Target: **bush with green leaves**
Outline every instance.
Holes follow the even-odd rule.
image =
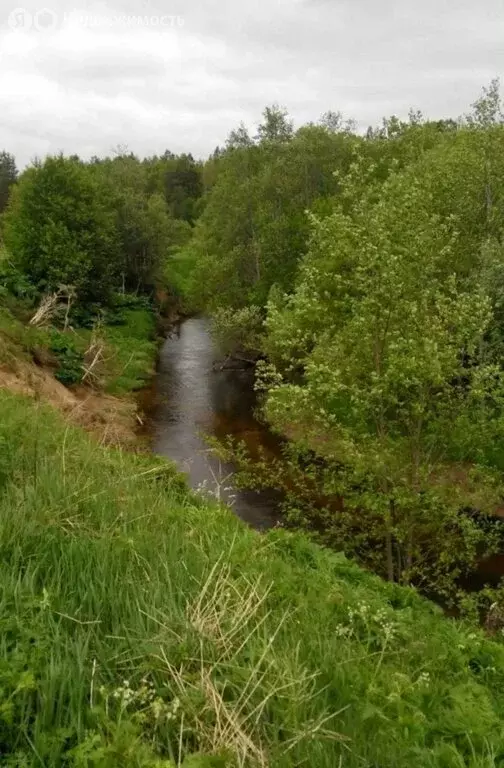
[[[84,372],[84,358],[82,346],[82,342],[71,332],[63,332],[53,329],[49,333],[49,349],[55,356],[58,364],[55,373],[55,377],[63,384],[67,386],[81,382]]]
[[[216,310],[213,317],[212,332],[219,349],[224,355],[233,356],[243,356],[253,362],[260,352],[262,346],[263,316],[261,309],[255,306],[249,306],[236,310],[223,308]]]
[[[485,340],[493,319],[492,302],[475,270],[469,276],[459,270],[459,237],[454,219],[438,214],[429,193],[428,179],[405,169],[392,173],[377,194],[370,186],[368,195],[362,193],[372,168],[363,159],[357,160],[344,184],[342,197],[353,200],[348,212],[338,203],[330,216],[322,219],[312,216],[311,248],[301,267],[295,292],[290,296],[272,297],[267,311],[265,348],[273,367],[262,370],[266,393],[265,412],[269,421],[294,441],[313,450],[328,466],[345,467],[328,474],[323,494],[343,497],[346,512],[367,522],[358,534],[351,525],[339,526],[340,514],[328,515],[325,524],[336,546],[361,547],[382,555],[381,569],[389,578],[418,583],[442,592],[452,590],[465,560],[473,565],[481,544],[474,521],[457,517],[462,507],[490,512],[498,507],[502,491],[498,473],[476,469],[504,435],[504,375],[498,363],[484,354]],[[453,534],[452,548],[460,560],[445,583],[439,569],[444,545],[449,546],[450,530]],[[440,551],[431,553],[432,542],[439,542]],[[444,520],[444,534],[436,528]]]
[[[103,187],[93,179],[81,161],[59,157],[49,157],[27,169],[20,178],[11,196],[3,223],[4,240],[15,264],[40,292],[49,293],[58,290],[61,285],[73,286],[81,302],[97,300],[106,301],[116,279],[119,257],[119,247],[113,214],[107,206]]]
[[[7,252],[0,249],[0,299],[5,304],[11,301],[20,300],[34,302],[36,298],[36,290],[25,274],[13,264]]]

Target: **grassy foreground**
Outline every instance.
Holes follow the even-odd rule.
[[[487,768],[504,764],[504,648],[477,631],[442,616],[439,609],[406,589],[386,584],[335,554],[315,547],[302,536],[280,530],[261,535],[245,528],[229,511],[194,499],[170,465],[155,459],[99,448],[87,434],[64,424],[55,412],[26,399],[0,392],[0,764],[8,766],[187,766],[298,766]]]

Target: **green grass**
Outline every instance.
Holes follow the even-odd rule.
[[[188,492],[173,468],[161,460],[101,449],[85,434],[64,424],[54,412],[32,402],[0,392],[0,763],[7,766],[227,766],[394,767],[487,768],[504,764],[504,648],[474,629],[444,617],[440,610],[410,590],[387,584],[339,556],[311,544],[303,535],[277,530],[261,536],[245,527],[228,510],[199,501]]]
[[[100,342],[104,344],[103,357],[97,370],[98,378],[91,381],[110,394],[121,395],[141,389],[150,379],[154,373],[157,345],[155,338],[155,320],[153,312],[147,308],[124,308],[114,319],[114,324],[101,325],[97,332]],[[55,369],[55,375],[63,383],[69,385],[79,383],[84,373],[85,354],[92,341],[93,333],[90,329],[77,328],[64,331],[50,327],[36,328],[27,324],[34,310],[25,311],[22,320],[5,307],[0,307],[0,363],[9,364],[21,359],[29,361],[35,357],[49,360]],[[17,306],[18,313],[23,308]]]
[[[154,368],[157,346],[155,339],[155,321],[153,313],[147,309],[131,309],[123,311],[121,324],[104,326],[103,331],[104,338],[108,347],[105,380],[105,390],[112,394],[122,394],[140,389],[146,384],[155,372]]]
[[[46,332],[29,325],[19,319],[9,310],[7,306],[0,306],[0,364],[9,364],[21,359],[26,361],[30,361],[34,350],[39,346],[48,346],[48,338]],[[25,318],[28,322],[30,313],[27,310]]]

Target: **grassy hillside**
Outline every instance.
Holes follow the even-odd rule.
[[[88,435],[65,424],[56,413],[34,401],[0,392],[0,762],[7,766],[237,766],[396,767],[491,768],[504,762],[504,648],[479,632],[441,616],[441,611],[409,590],[384,583],[342,558],[309,543],[302,535],[276,530],[262,536],[246,528],[227,510],[203,502],[190,495],[172,466],[160,460],[98,447]]]
[[[144,306],[134,297],[117,297],[123,303],[112,312],[108,312],[101,323],[95,322],[93,328],[71,327],[63,331],[61,323],[50,324],[50,320],[39,327],[28,324],[35,311],[32,307],[25,309],[20,303],[13,302],[13,311],[0,305],[0,363],[14,368],[21,358],[29,362],[35,359],[37,363],[53,370],[55,377],[65,385],[79,384],[83,380],[96,388],[115,395],[123,395],[142,388],[153,374],[157,346],[155,340],[155,317],[150,307]],[[97,364],[91,365],[98,350]],[[86,379],[86,369],[91,369]]]

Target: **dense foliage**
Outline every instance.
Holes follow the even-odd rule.
[[[465,118],[429,123],[413,112],[407,124],[393,117],[361,139],[336,117],[327,115],[320,125],[289,132],[285,115],[275,113],[285,130],[260,133],[254,142],[241,130],[234,135],[193,240],[197,258],[195,287],[213,313],[224,351],[251,350],[260,357],[258,385],[264,395],[263,413],[269,424],[290,440],[282,462],[250,465],[242,451],[233,448],[243,467],[242,482],[258,487],[265,483],[284,490],[287,519],[309,527],[326,542],[357,557],[392,580],[415,584],[452,600],[463,578],[484,557],[502,545],[500,527],[491,520],[502,499],[504,384],[502,364],[503,324],[503,256],[504,130],[498,83],[492,83]]]
[[[80,307],[95,304],[105,307],[110,305],[117,291],[152,295],[165,284],[164,274],[171,252],[188,241],[197,205],[202,193],[201,169],[189,155],[178,157],[170,154],[141,161],[133,155],[118,151],[114,157],[85,163],[77,157],[48,157],[42,162],[37,161],[23,172],[14,186],[15,174],[6,152],[0,156],[0,208],[6,207],[1,229],[10,264],[41,295],[71,288]],[[11,190],[7,207],[1,197]]]
[[[337,193],[339,184],[336,172],[345,173],[351,161],[353,148],[358,138],[346,132],[333,132],[324,125],[307,125],[294,134],[283,113],[277,109],[266,110],[264,123],[260,126],[257,138],[253,141],[244,130],[231,134],[227,149],[220,160],[217,178],[196,229],[192,247],[196,260],[195,288],[196,300],[211,308],[240,309],[249,305],[264,306],[272,285],[276,284],[286,290],[292,289],[298,261],[305,251],[310,224],[304,212],[308,208],[323,211],[327,206],[326,200]]]
[[[119,251],[113,217],[106,207],[103,192],[93,180],[79,160],[49,157],[43,164],[29,168],[14,189],[4,220],[4,241],[16,264],[41,293],[56,291],[61,286],[72,286],[84,301],[107,299],[116,277],[114,267],[118,260]]]

